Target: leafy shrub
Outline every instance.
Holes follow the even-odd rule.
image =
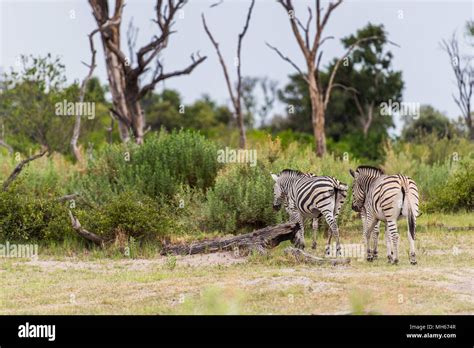
[[[461,161],[457,164],[453,174],[447,178],[446,183],[438,188],[437,194],[433,198],[428,207],[428,211],[441,211],[445,212],[454,211],[474,211],[474,162],[472,159],[468,158]]]
[[[34,196],[27,192],[18,189],[18,183],[14,183],[6,192],[0,192],[0,239],[5,240],[21,241],[32,240],[63,240],[65,233],[71,232],[69,216],[64,206],[52,199]]]
[[[164,207],[156,201],[149,197],[132,191],[125,191],[115,196],[110,201],[103,204],[96,209],[86,210],[80,210],[76,213],[83,227],[106,239],[112,239],[119,233],[124,233],[128,236],[140,240],[144,239],[153,240],[165,236],[174,230],[175,223],[172,215],[167,213],[166,207]]]
[[[131,144],[111,145],[98,155],[98,159],[91,162],[89,172],[79,180],[79,186],[86,197],[95,202],[101,203],[121,192],[128,190],[133,190],[151,197],[169,198],[177,192],[179,186],[183,184],[200,189],[206,189],[212,185],[220,165],[217,161],[217,145],[208,140],[197,132],[180,130],[169,133],[161,131],[159,135],[151,134],[142,146]]]
[[[217,176],[215,187],[207,192],[207,200],[205,203],[205,226],[209,229],[215,229],[220,231],[233,233],[240,229],[264,227],[281,221],[281,215],[273,212],[272,204],[273,196],[273,181],[268,171],[260,166],[251,167],[251,166],[234,164],[236,165],[230,165]]]

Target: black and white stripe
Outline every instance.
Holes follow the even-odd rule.
[[[313,247],[316,248],[316,235],[318,227],[318,219],[323,215],[331,230],[326,247],[326,254],[329,254],[329,246],[333,235],[336,239],[336,245],[337,253],[340,254],[339,230],[336,221],[342,205],[347,195],[348,187],[335,178],[327,176],[315,176],[313,173],[305,174],[299,171],[289,169],[285,169],[279,175],[271,174],[275,182],[274,189],[274,200],[273,205],[275,209],[279,209],[283,202],[290,216],[290,221],[295,221],[300,223],[300,229],[295,238],[294,243],[296,247],[304,248],[305,244],[304,239],[304,218],[313,218]]]
[[[398,263],[399,255],[399,235],[396,221],[402,216],[407,218],[408,224],[408,237],[410,245],[410,262],[416,265],[415,242],[416,219],[419,215],[419,198],[417,185],[412,179],[404,175],[385,175],[382,170],[368,166],[359,166],[354,172],[351,168],[350,173],[354,178],[352,190],[352,210],[360,212],[363,222],[363,233],[367,254],[367,260],[371,261],[377,257],[377,249],[380,221],[386,222],[385,240],[387,247],[387,255],[389,262]],[[371,236],[373,241],[373,250],[370,246]]]

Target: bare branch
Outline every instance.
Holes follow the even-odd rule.
[[[237,109],[237,101],[233,91],[227,67],[220,50],[219,45],[211,33],[207,25],[204,14],[201,15],[203,25],[206,33],[208,36],[215,49],[217,54],[224,73],[224,75],[226,82],[227,87],[230,97],[235,109]]]
[[[95,234],[91,232],[90,232],[82,227],[78,219],[74,216],[70,210],[69,209],[69,214],[71,222],[73,228],[79,235],[92,242],[102,247],[104,246],[104,239]]]
[[[334,81],[335,76],[339,67],[341,63],[345,58],[349,56],[349,55],[355,47],[359,46],[361,43],[373,40],[381,39],[377,36],[372,36],[370,37],[362,38],[353,43],[347,50],[343,56],[339,58],[339,59],[336,63],[331,73],[326,91],[323,104],[325,110],[327,107],[329,100]]]
[[[137,41],[139,29],[133,25],[133,16],[129,23],[129,26],[127,32],[127,44],[129,51],[129,55],[130,65],[134,65],[134,52],[136,44],[136,39]]]
[[[323,17],[322,22],[321,21],[321,7],[320,0],[317,0],[316,3],[317,21],[316,19],[316,33],[313,44],[311,48],[311,56],[314,59],[321,44],[321,37],[325,27],[331,14],[342,2],[342,0],[338,0],[334,3],[330,3],[328,8],[326,12]]]
[[[241,51],[242,41],[248,29],[253,9],[255,4],[255,0],[252,0],[252,1],[249,7],[247,15],[245,24],[243,30],[238,36],[237,57],[237,97],[238,109],[240,113],[241,104],[240,106],[241,100],[241,93],[242,95],[241,87],[242,83],[241,68]]]
[[[3,191],[7,191],[7,190],[10,185],[22,171],[25,165],[26,165],[30,162],[39,158],[43,156],[48,152],[48,148],[44,148],[41,152],[26,159],[22,161],[15,167],[13,171],[7,179],[3,184]]]
[[[295,10],[291,0],[278,0],[278,3],[280,3],[286,11],[289,18],[291,27],[294,35],[301,50],[307,60],[309,59],[311,54],[309,46],[306,46],[305,42],[298,28],[298,19],[297,21]]]
[[[5,147],[10,155],[11,154],[13,153],[13,148],[2,139],[0,139],[0,146]]]
[[[115,116],[119,121],[126,125],[127,128],[130,128],[132,125],[131,121],[127,118],[122,115],[116,110],[112,108],[109,108],[109,110],[111,113],[111,115]]]
[[[287,56],[286,56],[277,48],[271,45],[267,42],[265,42],[268,47],[276,52],[280,57],[281,58],[293,66],[298,72],[300,74],[303,76],[305,76],[305,75],[301,69]]]
[[[94,71],[96,67],[96,50],[94,45],[93,36],[98,32],[98,28],[90,33],[88,37],[89,41],[90,49],[92,54],[91,61],[90,65],[84,64],[89,67],[88,73],[82,82],[80,89],[79,100],[80,104],[84,102],[86,92],[87,84],[91,78]],[[82,156],[79,149],[77,145],[80,134],[81,120],[81,115],[78,113],[76,116],[72,137],[70,143],[73,153],[75,157],[78,162],[82,163]]]
[[[150,83],[141,88],[137,98],[140,99],[146,95],[149,92],[154,89],[157,83],[166,79],[173,77],[190,74],[197,66],[207,59],[207,57],[201,57],[196,61],[192,55],[193,62],[187,68],[180,70],[175,71],[168,73],[164,73],[160,72],[158,75],[154,77]]]

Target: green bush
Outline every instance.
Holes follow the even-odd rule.
[[[169,198],[174,195],[182,184],[195,188],[204,189],[212,186],[220,165],[217,161],[217,145],[208,140],[197,132],[180,130],[169,133],[162,131],[158,135],[152,134],[146,138],[145,143],[141,146],[130,144],[122,144],[109,146],[98,154],[98,158],[91,161],[88,173],[78,180],[81,192],[91,201],[98,203],[103,203],[119,193],[128,190],[133,190],[151,197]]]
[[[212,230],[217,230],[228,233],[234,233],[239,230],[246,229],[259,228],[277,223],[281,221],[281,215],[274,212],[272,207],[273,195],[273,181],[268,171],[260,166],[251,167],[246,165],[235,164],[229,166],[217,177],[215,186],[207,192],[207,200],[204,204],[205,218],[205,228]]]
[[[118,233],[122,233],[137,240],[147,239],[148,240],[156,240],[173,232],[176,224],[172,215],[167,212],[166,208],[150,197],[131,191],[125,191],[115,196],[108,202],[101,205],[96,209],[79,210],[75,212],[83,227],[108,240],[113,240]]]
[[[17,182],[8,189],[10,190],[0,192],[0,240],[26,241],[27,240],[63,240],[65,233],[71,232],[70,220],[66,208],[54,199],[49,199],[45,197],[37,197],[19,189]]]
[[[429,211],[440,211],[444,212],[459,211],[463,211],[474,212],[474,161],[468,157],[455,165],[455,169],[452,175],[448,177],[444,185],[440,185],[437,191],[437,193],[430,202],[427,207]]]

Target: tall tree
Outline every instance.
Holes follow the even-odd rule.
[[[145,127],[145,118],[139,101],[148,93],[153,90],[157,83],[173,77],[191,73],[195,68],[207,58],[191,55],[192,62],[187,68],[171,72],[164,72],[163,65],[158,56],[167,47],[171,34],[175,33],[172,29],[176,17],[187,1],[181,0],[156,1],[154,22],[157,24],[159,33],[137,51],[134,58],[133,50],[128,58],[121,48],[121,26],[124,0],[116,0],[112,17],[109,17],[109,5],[107,0],[89,0],[100,32],[104,51],[110,90],[112,95],[113,105],[112,112],[118,120],[121,138],[125,142],[129,141],[131,129],[137,143],[142,144]],[[156,65],[148,83],[142,85],[141,81],[154,61]]]
[[[466,123],[469,133],[469,138],[474,141],[474,128],[471,102],[474,90],[474,67],[472,61],[474,57],[470,56],[465,57],[464,61],[461,60],[461,56],[459,50],[459,42],[454,33],[449,40],[442,40],[441,45],[448,55],[450,59],[450,63],[456,80],[457,90],[457,95],[453,94],[453,98],[459,108]],[[472,23],[468,23],[468,33],[474,33],[474,27]]]
[[[219,43],[214,38],[207,25],[204,14],[202,14],[202,22],[205,30],[217,53],[221,67],[222,67],[227,87],[230,97],[239,129],[239,144],[240,148],[246,148],[246,136],[244,116],[242,105],[242,89],[241,58],[241,51],[243,38],[247,32],[255,2],[255,0],[252,0],[248,10],[246,20],[242,32],[238,35],[237,52],[235,61],[237,69],[237,80],[235,90],[232,86],[227,66],[219,47]]]
[[[364,137],[367,137],[370,128],[374,122],[376,117],[381,117],[379,105],[383,102],[390,100],[393,102],[400,102],[402,96],[403,84],[401,71],[394,71],[392,67],[392,53],[386,49],[387,44],[391,43],[387,38],[383,25],[374,25],[370,23],[361,29],[357,30],[356,34],[345,37],[341,40],[346,50],[356,42],[367,37],[378,37],[378,40],[374,40],[367,42],[363,42],[352,51],[349,57],[350,64],[343,64],[335,80],[335,85],[342,86],[344,90],[350,94],[359,116],[358,120],[360,123]],[[338,60],[334,60],[328,70],[333,70]],[[388,126],[393,122],[390,118],[385,122],[381,122]],[[385,114],[383,117],[388,118]]]
[[[441,112],[428,105],[423,105],[420,109],[420,115],[416,118],[406,118],[404,127],[402,131],[402,138],[411,142],[416,141],[421,137],[430,134],[434,134],[439,139],[446,137],[450,140],[456,132],[455,127],[445,115]]]
[[[303,77],[307,83],[311,102],[312,112],[312,124],[317,156],[322,156],[326,151],[325,118],[325,113],[327,108],[334,83],[334,79],[337,71],[343,59],[347,57],[356,46],[365,41],[376,39],[376,37],[367,37],[354,42],[337,62],[330,73],[327,87],[324,91],[319,78],[319,66],[323,52],[321,49],[322,44],[331,37],[323,37],[324,30],[332,13],[343,1],[339,0],[333,3],[329,3],[327,10],[323,13],[320,0],[316,0],[315,9],[316,16],[315,23],[316,28],[313,39],[310,39],[310,29],[313,19],[313,10],[308,5],[308,18],[305,25],[297,16],[295,9],[291,0],[280,0],[278,1],[287,13],[292,31],[305,60],[307,70],[305,74],[289,57],[283,55],[277,48],[267,43],[270,48],[277,52],[280,57],[291,64]]]

